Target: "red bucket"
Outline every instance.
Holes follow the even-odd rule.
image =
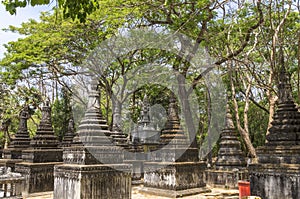
[[[242,199],[242,197],[247,196],[251,196],[250,191],[250,182],[246,181],[240,181],[238,182],[239,192],[239,199]]]

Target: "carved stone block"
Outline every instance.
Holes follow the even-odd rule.
[[[156,162],[148,162],[144,164],[144,183],[145,187],[141,192],[146,192],[154,194],[161,194],[165,196],[172,197],[177,197],[187,195],[196,194],[201,192],[208,191],[206,185],[204,181],[206,164],[203,162],[177,162],[173,163],[169,162],[160,163]]]
[[[52,191],[54,190],[54,166],[62,163],[58,162],[54,163],[55,162],[49,163],[35,163],[24,162],[20,163],[16,163],[15,171],[22,174],[25,178],[25,187],[24,194],[27,195],[31,193],[41,192]]]
[[[131,166],[127,164],[101,165],[102,164],[94,165],[79,165],[65,164],[63,165],[59,165],[55,167],[55,178],[54,199],[96,199],[100,198],[115,199],[131,199]]]
[[[300,165],[286,164],[256,164],[254,165],[250,165],[249,170],[250,180],[251,194],[254,195],[259,196],[267,199],[276,198],[296,199],[300,199]]]

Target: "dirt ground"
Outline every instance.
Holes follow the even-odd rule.
[[[188,199],[238,199],[238,190],[234,189],[225,189],[215,188],[211,188],[211,192],[194,195],[190,196],[183,197],[181,198]],[[145,194],[140,192],[141,186],[134,186],[132,189],[132,199],[169,199],[171,198],[154,195]],[[53,199],[53,192],[43,192],[45,193],[41,193],[33,194],[28,197],[24,197],[24,199]]]

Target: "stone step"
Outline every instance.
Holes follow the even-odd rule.
[[[53,199],[53,192],[51,191],[49,192],[42,192],[29,194],[28,196],[23,196],[23,199]]]

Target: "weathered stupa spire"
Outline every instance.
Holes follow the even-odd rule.
[[[29,109],[28,105],[25,105],[21,111],[19,115],[19,125],[18,130],[15,135],[15,138],[13,138],[11,143],[8,147],[8,149],[6,149],[3,151],[5,160],[6,159],[21,159],[22,157],[22,150],[24,150],[30,147],[30,138],[29,133],[27,127],[27,121],[29,118]]]
[[[147,95],[145,95],[143,101],[141,113],[141,118],[139,122],[139,124],[143,125],[141,126],[148,125],[150,122],[150,105]]]
[[[108,130],[108,126],[106,120],[104,119],[103,118],[100,106],[100,93],[98,89],[98,80],[94,78],[93,78],[91,82],[90,90],[89,91],[87,109],[83,118],[81,121],[77,131],[76,130],[75,136],[73,139],[73,144],[71,145],[82,145],[89,146],[100,145],[105,144],[101,142],[104,142],[108,145],[108,140],[106,136],[109,136],[111,132]],[[105,136],[103,140],[99,138]],[[102,131],[100,132],[97,131]]]
[[[122,105],[118,102],[116,102],[113,108],[113,121],[112,130],[110,136],[110,137],[112,141],[115,145],[125,147],[123,148],[128,148],[128,140],[127,135],[124,134],[121,127],[121,109]],[[117,101],[117,99],[115,100]]]
[[[150,114],[150,105],[147,94],[145,95],[143,100],[141,114],[140,119],[138,122],[138,133],[140,137],[140,142],[143,144],[149,145],[150,144],[158,145],[159,143],[160,136],[160,132],[154,128],[153,121],[151,121]]]
[[[17,133],[16,132],[15,137],[12,142],[9,148],[25,148],[29,147],[30,141],[30,139],[27,127],[27,121],[29,118],[29,109],[28,105],[25,105],[23,109],[21,111],[19,115],[19,125]]]
[[[53,127],[52,129],[51,112],[51,108],[49,104],[49,101],[46,101],[46,102],[42,108],[42,118],[38,127],[36,134],[33,138],[30,143],[30,146],[34,148],[55,148],[57,147],[59,142],[58,142],[57,138],[54,134]]]
[[[246,163],[245,156],[241,149],[241,144],[237,136],[237,132],[236,132],[230,111],[229,105],[227,103],[226,109],[225,126],[221,134],[220,148],[218,154],[217,160],[216,163],[216,168],[219,169],[230,169],[242,167],[246,166]]]
[[[108,138],[109,137],[106,137],[110,135],[110,131],[108,129],[107,121],[103,118],[102,113],[100,107],[100,93],[98,89],[98,83],[97,79],[93,79],[91,83],[91,89],[89,92],[87,111],[86,111],[84,116],[78,128],[78,132],[77,132],[81,142],[86,146],[97,146],[110,145],[111,143]]]
[[[291,145],[300,144],[299,136],[300,127],[299,129],[300,121],[300,114],[293,100],[292,93],[292,89],[289,76],[283,63],[282,64],[279,75],[278,90],[278,102],[279,100],[278,108],[275,113],[273,117],[272,125],[269,130],[270,133],[266,136],[267,141],[267,145],[286,145],[293,144]]]
[[[278,92],[278,96],[279,104],[287,103],[290,104],[294,104],[293,98],[292,95],[292,88],[290,82],[290,76],[287,72],[285,67],[284,64],[283,56],[281,56],[281,66],[279,75]]]
[[[168,115],[167,121],[165,126],[160,137],[161,141],[161,145],[167,145],[161,147],[165,148],[160,151],[160,157],[163,162],[173,161],[177,162],[194,161],[199,161],[198,154],[198,149],[192,147],[188,141],[189,140],[187,136],[181,127],[179,117],[179,112],[177,102],[174,94],[172,92],[169,100]]]
[[[225,124],[225,128],[223,129],[235,129],[234,124],[232,118],[232,116],[230,112],[230,108],[228,104],[226,106],[226,111]]]
[[[91,83],[91,88],[89,92],[88,103],[87,109],[83,118],[81,121],[75,136],[73,139],[73,144],[69,147],[65,148],[64,153],[64,163],[79,164],[83,164],[87,165],[91,164],[110,163],[123,162],[123,153],[120,148],[114,145],[111,140],[112,139],[108,136],[112,133],[108,129],[107,121],[103,118],[101,113],[100,106],[100,94],[98,90],[98,81],[94,78]],[[114,150],[113,158],[107,155]]]
[[[177,102],[175,97],[172,92],[169,100],[168,115],[166,125],[164,130],[162,130],[161,139],[161,146],[150,158],[150,160],[144,163],[144,192],[150,192],[163,193],[167,196],[173,198],[182,197],[184,193],[195,194],[206,190],[203,176],[205,167],[206,167],[205,163],[199,161],[198,153],[198,149],[192,146],[191,145],[188,138],[185,133],[181,128],[178,113]],[[190,176],[192,172],[193,176],[191,178]]]
[[[246,169],[246,158],[244,153],[241,149],[241,144],[238,138],[238,135],[236,130],[234,124],[230,110],[229,104],[226,105],[226,113],[224,123],[224,127],[221,132],[220,139],[219,147],[220,146],[215,164],[215,168],[210,168],[212,169],[207,170],[207,184],[214,186],[219,186],[232,188],[236,188],[238,184],[238,181],[248,179],[248,173]]]
[[[51,119],[51,108],[48,100],[42,108],[42,117],[35,135],[30,142],[30,146],[27,150],[22,150],[22,156],[23,162],[16,164],[16,171],[22,173],[26,180],[26,185],[24,192],[28,194],[35,192],[40,192],[49,191],[53,190],[53,182],[54,178],[53,173],[54,166],[62,161],[62,149],[58,147],[59,142],[53,131]]]
[[[68,123],[68,126],[66,134],[64,136],[62,144],[64,147],[69,146],[72,144],[73,140],[73,139],[75,136],[75,132],[74,121],[73,116],[71,116]]]
[[[184,133],[183,129],[181,128],[180,123],[178,111],[178,106],[176,102],[176,99],[173,93],[172,93],[169,100],[168,115],[167,121],[164,129],[162,130],[161,141],[162,144],[167,144],[173,139],[177,139],[177,143],[179,143],[178,141],[180,140],[185,143],[187,143],[187,137]]]

